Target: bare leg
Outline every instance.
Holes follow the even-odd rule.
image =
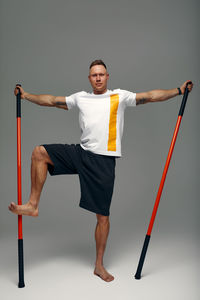
[[[115,279],[114,278],[114,277],[106,271],[106,270],[103,265],[103,257],[109,232],[110,225],[109,220],[109,218],[110,217],[97,214],[97,223],[95,232],[96,248],[96,261],[95,265],[94,274],[98,276],[105,281],[109,282]]]
[[[31,173],[31,191],[30,195],[29,200],[26,204],[22,205],[16,205],[13,201],[8,207],[10,211],[16,214],[21,215],[38,216],[38,208],[41,192],[47,176],[48,164],[49,163],[53,165],[53,164],[48,154],[43,146],[36,146],[32,154]]]

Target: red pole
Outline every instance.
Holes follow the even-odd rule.
[[[166,177],[171,158],[175,144],[179,129],[182,118],[187,100],[188,95],[189,91],[188,88],[188,84],[192,84],[192,82],[188,82],[184,93],[178,117],[172,140],[168,154],[164,169],[161,180],[157,195],[152,214],[147,232],[144,242],[139,261],[135,276],[136,280],[141,278],[141,273],[143,266],[145,258],[149,243],[153,226],[154,224],[155,219],[161,196]]]
[[[168,169],[173,151],[178,133],[180,125],[182,118],[182,116],[178,116],[178,118],[174,132],[170,148],[168,154],[166,162],[162,176],[159,188],[154,206],[148,229],[147,233],[150,237],[156,215],[160,200],[162,192],[166,177]]]
[[[17,117],[17,175],[18,193],[18,205],[22,205],[22,189],[21,172],[21,117]],[[18,239],[23,239],[22,226],[22,216],[20,215],[18,215]]]
[[[21,172],[21,96],[20,89],[18,89],[19,91],[16,97],[16,102],[17,122],[17,180],[18,200],[18,205],[22,205],[22,182],[21,177],[22,179]],[[23,247],[23,243],[22,222],[22,215],[18,215],[18,257],[19,277],[19,281],[18,286],[19,288],[23,288],[25,286],[24,281],[24,264]],[[19,83],[18,86],[22,86]]]

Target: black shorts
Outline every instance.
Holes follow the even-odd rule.
[[[92,212],[106,216],[110,216],[110,208],[114,185],[115,176],[115,172],[116,158],[113,156],[100,155],[84,149],[78,144],[51,144],[47,145],[43,145],[44,146],[52,161],[54,166],[48,164],[48,170],[50,175],[73,174],[78,174],[80,183],[81,192],[81,196],[79,206]]]

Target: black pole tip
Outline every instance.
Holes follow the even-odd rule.
[[[25,283],[23,282],[19,282],[18,287],[18,288],[22,288],[25,287]]]
[[[21,87],[21,84],[16,84],[16,88],[18,88],[19,92],[21,90],[17,87],[19,86]]]
[[[141,275],[139,274],[135,274],[135,279],[139,280],[140,278],[141,280]]]

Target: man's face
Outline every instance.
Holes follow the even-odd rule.
[[[89,76],[88,77],[90,82],[93,89],[94,94],[102,94],[106,92],[107,88],[107,82],[109,78],[109,75],[106,70],[104,66],[102,65],[94,65],[90,70]]]

